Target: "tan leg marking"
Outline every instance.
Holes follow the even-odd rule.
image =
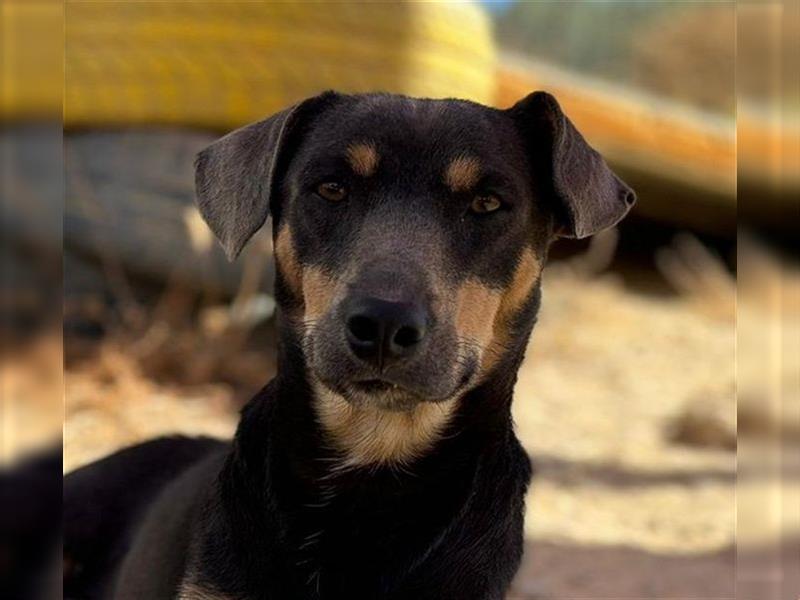
[[[451,418],[456,404],[456,398],[439,403],[421,403],[409,411],[396,412],[369,406],[356,406],[318,383],[315,386],[318,416],[323,427],[330,435],[336,449],[342,452],[345,457],[342,468],[380,464],[385,465],[405,465],[419,457],[432,447]]]
[[[463,192],[469,190],[478,183],[481,173],[481,165],[478,159],[470,156],[461,156],[452,160],[445,171],[444,180],[447,186],[454,192]]]
[[[348,162],[355,173],[364,177],[368,177],[374,174],[377,168],[379,161],[379,155],[373,143],[369,142],[363,142],[350,145],[347,149],[347,158]]]

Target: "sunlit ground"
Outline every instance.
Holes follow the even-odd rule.
[[[594,551],[615,559],[608,569],[619,569],[630,563],[634,579],[637,561],[644,556],[657,579],[663,566],[683,556],[689,561],[675,566],[677,577],[699,557],[715,557],[733,546],[735,529],[736,437],[734,283],[731,277],[700,245],[688,239],[664,251],[659,264],[677,293],[642,292],[625,285],[617,273],[591,274],[591,256],[558,263],[545,271],[543,308],[517,386],[514,415],[519,435],[538,469],[529,495],[526,533],[531,543],[514,598],[558,597],[569,574],[542,589],[537,588],[541,571],[532,570],[536,560],[565,565],[572,559],[595,564]],[[177,384],[146,360],[153,324],[136,341],[117,333],[105,336],[80,358],[67,361],[66,383],[65,467],[67,471],[137,441],[172,432],[228,437],[234,432],[242,392],[222,383],[214,384],[215,368],[207,365],[203,376],[181,374]],[[172,344],[184,349],[184,366],[204,361],[201,333],[174,331],[151,350],[166,357],[161,369],[169,369],[168,348]],[[270,376],[272,350],[254,351],[249,346],[240,350],[252,391]],[[720,590],[733,589],[733,556],[715,560]],[[593,583],[576,582],[563,589],[591,593]],[[766,407],[755,404],[754,421],[772,419]],[[751,488],[761,489],[765,481],[754,478]],[[582,559],[575,551],[591,553]],[[790,489],[800,491],[797,480]]]

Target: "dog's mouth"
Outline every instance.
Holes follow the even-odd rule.
[[[422,403],[442,403],[462,394],[472,385],[477,369],[477,358],[466,352],[457,357],[444,352],[438,356],[405,364],[391,365],[382,371],[352,359],[349,353],[345,354],[323,336],[327,331],[316,326],[314,334],[306,336],[304,343],[309,369],[314,378],[328,390],[344,399],[353,406],[379,408],[392,411],[412,409]]]
[[[386,379],[372,378],[353,381],[346,384],[346,391],[344,395],[349,401],[355,404],[366,404],[392,411],[402,411],[411,409],[420,403],[429,402],[436,403],[447,400],[461,393],[465,387],[465,381],[461,382],[442,396],[433,397],[422,395],[417,390]]]
[[[342,395],[350,402],[355,405],[376,407],[391,411],[402,411],[411,409],[425,399],[412,390],[386,379],[376,378],[370,378],[347,382],[341,390]]]
[[[368,394],[373,394],[384,393],[392,391],[398,391],[401,389],[399,385],[383,379],[367,379],[365,380],[356,381],[351,384],[353,388],[360,392]]]
[[[368,404],[392,411],[400,411],[409,410],[423,400],[411,391],[400,385],[384,379],[366,379],[352,382],[348,385],[349,391],[347,396],[350,401],[359,404]]]

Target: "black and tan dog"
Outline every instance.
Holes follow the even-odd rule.
[[[65,583],[67,596],[133,599],[453,599],[502,599],[519,563],[522,551],[524,494],[530,477],[529,460],[514,434],[510,411],[514,383],[539,306],[541,269],[550,243],[559,236],[583,237],[619,222],[635,200],[632,191],[613,174],[546,93],[533,93],[508,111],[457,100],[421,100],[397,96],[324,94],[222,138],[198,155],[196,177],[198,207],[230,257],[234,257],[271,214],[273,220],[280,347],[277,377],[246,406],[233,444],[173,437],[130,448],[69,475],[65,484],[65,544],[70,570]]]

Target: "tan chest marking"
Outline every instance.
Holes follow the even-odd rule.
[[[438,403],[421,403],[408,412],[395,412],[367,406],[354,406],[338,395],[318,383],[315,387],[318,418],[338,451],[342,452],[345,458],[341,464],[342,468],[370,465],[404,465],[421,456],[433,446],[452,417],[457,400],[453,399]]]
[[[369,142],[362,142],[349,145],[346,152],[347,160],[350,166],[356,174],[367,178],[376,172],[380,159],[378,152],[373,143]]]

